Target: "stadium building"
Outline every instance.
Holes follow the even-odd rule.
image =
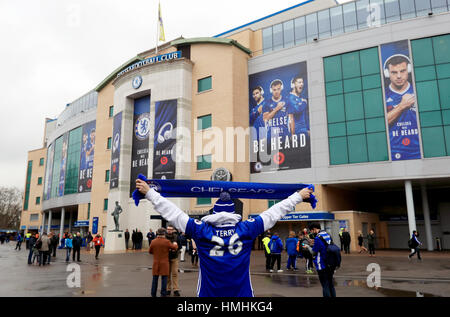
[[[113,71],[94,89],[68,105],[56,119],[45,119],[43,147],[29,152],[21,230],[100,232],[105,236],[107,250],[119,250],[125,246],[108,243],[108,232],[114,229],[113,211],[117,201],[123,210],[120,219],[120,229],[148,231],[165,224],[148,201],[135,206],[131,195],[137,175],[143,173],[154,179],[228,180],[244,182],[315,184],[319,203],[314,211],[306,204],[301,204],[274,227],[284,239],[290,230],[299,231],[312,221],[319,221],[337,241],[340,228],[347,228],[352,236],[352,250],[356,249],[358,230],[366,235],[371,228],[375,231],[378,248],[406,248],[412,229],[420,232],[420,239],[428,250],[450,247],[450,72],[450,0],[357,0],[340,4],[332,0],[310,0],[209,38],[179,38],[137,55]],[[180,198],[171,200],[189,215],[198,216],[208,213],[216,200],[207,198]],[[239,208],[245,219],[259,214],[278,201],[242,199]]]

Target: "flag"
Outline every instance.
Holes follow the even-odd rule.
[[[165,36],[163,22],[161,12],[161,7],[159,2],[159,14],[158,18],[159,22],[159,41],[165,41]]]

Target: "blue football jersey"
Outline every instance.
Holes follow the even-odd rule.
[[[216,227],[210,224],[190,218],[186,228],[186,234],[190,235],[196,243],[200,262],[199,280],[196,294],[200,297],[254,297],[250,276],[250,256],[254,239],[260,234],[264,232],[264,226],[262,217],[258,217],[233,225],[221,227]]]
[[[274,117],[266,122],[266,126],[268,130],[268,133],[271,137],[277,134],[280,136],[285,136],[289,135],[289,114],[290,109],[288,104],[288,100],[283,96],[279,101],[273,101],[273,99],[267,100],[263,109],[263,113],[269,112],[270,113],[277,107],[278,103],[283,102],[285,103],[283,108],[276,113]]]
[[[410,109],[403,111],[397,121],[389,127],[392,160],[398,160],[421,159],[419,135],[417,121],[417,108],[414,104]],[[404,95],[406,94],[410,94],[414,95],[414,91],[413,86],[409,84],[408,88],[404,91],[400,93],[393,91],[390,86],[386,90],[386,104],[388,113],[400,104]]]
[[[308,107],[307,101],[303,98],[291,93],[288,98],[288,102],[289,112],[294,114],[295,128],[295,134],[299,134],[302,133],[306,134],[309,129],[308,119],[308,115],[307,111]]]
[[[265,102],[265,100],[263,100],[250,111],[250,126],[254,128],[256,130],[253,130],[252,135],[252,139],[255,140],[259,139],[266,138],[265,128],[265,124],[263,118],[263,113]],[[260,114],[257,108],[262,107],[263,110],[262,110]]]

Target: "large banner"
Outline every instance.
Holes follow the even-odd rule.
[[[68,145],[69,134],[68,132],[63,135],[62,148],[62,152],[61,156],[59,180],[57,196],[60,197],[64,195],[64,191],[65,179],[67,163]]]
[[[92,121],[85,124],[82,129],[82,142],[81,146],[80,167],[78,185],[78,192],[81,193],[86,192],[90,192],[92,187],[92,180],[94,157],[95,141],[96,121]]]
[[[121,134],[122,116],[122,112],[121,112],[114,116],[113,129],[112,151],[111,155],[110,184],[110,189],[116,188],[118,187],[119,175],[120,156],[121,142]]]
[[[249,102],[251,137],[250,153],[251,173],[256,173],[305,168],[311,168],[310,131],[308,97],[307,62],[302,62],[266,71],[249,76],[250,98]]]
[[[131,161],[130,192],[130,198],[135,187],[135,181],[140,173],[147,175],[148,173],[148,163],[149,143],[150,121],[150,95],[134,100],[134,119],[132,153]]]
[[[52,143],[48,148],[47,155],[46,169],[45,176],[45,180],[44,185],[45,183],[44,192],[44,200],[49,200],[51,195],[52,177],[52,172],[54,156],[54,144],[56,143]]]
[[[387,119],[389,127],[390,144],[392,161],[419,159],[421,158],[417,113],[417,102],[411,75],[412,67],[409,50],[408,40],[381,45],[381,52],[385,82],[385,98],[387,110]]]
[[[175,171],[176,165],[173,159],[175,157],[176,139],[175,132],[177,125],[177,100],[168,100],[164,101],[156,102],[155,109],[155,124],[154,145],[153,168],[153,179],[175,179]]]

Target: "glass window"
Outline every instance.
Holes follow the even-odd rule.
[[[280,200],[269,200],[268,203],[268,208],[270,208],[276,204],[282,201]]]
[[[210,113],[209,115],[198,117],[197,120],[198,130],[202,130],[210,128],[212,125],[212,117]]]
[[[361,91],[362,89],[361,79],[362,78],[359,77],[355,78],[344,80],[344,92],[346,93],[350,92]]]
[[[372,26],[377,26],[386,23],[385,12],[384,4],[384,0],[370,0],[370,9],[371,20]]]
[[[383,100],[382,93],[381,89],[369,89],[371,90],[366,90],[363,92],[364,104],[365,117],[368,118],[373,118],[379,116],[383,116],[384,118]]]
[[[275,50],[283,48],[283,41],[284,43],[283,36],[283,26],[280,22],[280,24],[274,25],[273,28],[273,49]]]
[[[211,205],[211,198],[203,198],[199,197],[198,199],[197,197],[197,205]]]
[[[332,81],[341,80],[342,78],[342,73],[341,56],[335,56],[331,57],[328,57],[324,59],[325,81],[328,82]]]
[[[291,20],[283,23],[284,41],[284,47],[291,47],[295,45],[294,28],[294,22],[295,21]]]
[[[435,66],[426,66],[422,67],[416,67],[415,70],[415,77],[416,81],[420,81],[435,80],[436,78],[436,70]]]
[[[416,17],[414,0],[399,0],[400,8],[401,19],[404,19]],[[420,0],[423,2],[427,1],[429,0]]]
[[[422,112],[420,113],[420,117],[421,127],[427,127],[442,126],[442,120],[441,111],[428,111],[426,112]]]
[[[80,158],[81,153],[82,133],[82,127],[80,127],[69,132],[69,142],[67,160],[66,175],[64,195],[77,193],[78,189],[78,185]]]
[[[110,178],[110,170],[106,170],[105,173],[105,182],[109,182]]]
[[[327,114],[328,122],[330,123],[341,122],[345,121],[345,111],[343,95],[335,95],[337,96],[333,96],[327,97]]]
[[[114,106],[110,106],[109,109],[109,117],[113,117],[114,113]]]
[[[108,137],[107,140],[107,149],[111,149],[112,143],[112,137]]]
[[[328,126],[328,134],[330,138],[333,137],[346,136],[347,132],[346,123],[344,122],[340,122],[342,123],[338,123],[330,124]]]
[[[307,15],[306,18],[306,22],[307,40],[308,42],[312,42],[315,38],[318,38],[318,30],[317,17],[317,13],[312,13],[314,14]]]
[[[343,92],[343,82],[341,81],[336,81],[332,82],[326,83],[326,92],[327,96],[339,94],[342,94]]]
[[[435,13],[439,13],[447,11],[447,5],[446,0],[431,0],[432,11]]]
[[[342,67],[343,77],[344,79],[357,77],[361,75],[360,66],[359,52],[350,52],[352,53],[347,53],[342,55]]]
[[[367,143],[365,134],[360,134],[362,135],[358,135],[348,136],[348,149],[349,163],[356,163],[367,162],[368,160]]]
[[[444,110],[442,111],[443,123],[445,125],[450,125],[450,110]],[[449,149],[450,151],[450,148]]]
[[[205,155],[201,156],[198,156],[197,159],[198,159],[197,164],[197,170],[201,170],[210,169],[212,168],[212,155]]]
[[[41,197],[36,197],[36,202],[35,200],[36,204],[36,205],[40,205],[40,201]]]
[[[367,133],[380,132],[384,132],[386,131],[385,118],[383,117],[378,117],[374,118],[370,118],[365,120],[366,129]]]
[[[437,78],[440,79],[450,78],[450,63],[446,63],[448,64],[444,64],[436,65],[436,68]]]
[[[44,158],[40,158],[39,165],[39,166],[43,166],[44,164]]]
[[[42,177],[39,177],[38,179],[38,183],[36,184],[41,185],[42,185]]]
[[[398,0],[385,0],[385,7],[386,23],[387,23],[400,20],[400,10]]]
[[[32,165],[33,161],[31,160],[29,161],[28,162],[27,173],[26,184],[24,201],[24,205],[23,209],[25,210],[29,210],[28,209],[29,200],[31,183],[32,169]]]
[[[204,91],[211,90],[212,88],[212,77],[210,76],[202,79],[200,79],[198,81],[198,92],[202,92]]]
[[[343,19],[342,6],[337,6],[329,9],[330,10],[331,32],[333,36],[336,35],[340,34],[344,32],[344,24]]]
[[[444,131],[442,126],[438,127],[422,128],[422,135],[424,155],[425,158],[445,156],[447,155],[446,151],[444,135]]]
[[[329,140],[330,158],[330,164],[333,165],[348,164],[347,138],[345,137],[337,137],[335,138],[330,138]]]
[[[366,132],[365,129],[365,121],[363,120],[357,120],[353,121],[348,121],[347,124],[347,135],[350,135],[363,134]]]
[[[272,51],[273,47],[272,38],[273,40],[272,33],[272,27],[268,27],[268,28],[263,29],[262,33],[263,39],[263,53],[266,53]]]
[[[446,63],[450,63],[450,35],[445,35],[441,36],[438,36],[433,38],[433,46],[436,64]]]
[[[364,110],[362,94],[361,92],[354,92],[352,93],[344,94],[345,104],[346,121],[347,120],[354,120],[363,119],[364,117]]]
[[[368,28],[369,12],[369,0],[360,0],[356,2],[357,10],[357,15],[358,29]]]
[[[106,198],[105,197],[104,202],[103,211],[107,211],[108,209],[108,199]]]
[[[370,48],[372,49],[368,49],[360,51],[361,73],[363,75],[378,74],[380,73],[379,62],[378,48]]]
[[[433,49],[433,46],[431,38],[422,39],[411,41],[411,45],[413,53],[413,59],[415,67],[431,65],[435,64]]]
[[[300,17],[294,20],[295,36],[295,44],[297,45],[302,44],[306,42],[306,32],[305,17],[303,16],[304,17]]]
[[[34,222],[39,220],[39,214],[30,214],[30,222]]]
[[[437,81],[428,81],[424,82],[417,82],[416,85],[417,90],[418,102],[421,111],[427,111],[440,110],[440,106],[438,88]]]
[[[442,80],[438,80],[438,84],[439,94],[441,109],[450,109],[450,79],[444,79]]]
[[[377,88],[381,87],[381,82],[379,74],[375,74],[377,75],[371,75],[362,77],[362,85],[364,90],[370,89]]]
[[[428,0],[415,0],[415,7],[417,16],[423,16],[428,14],[431,10],[430,1]]]
[[[369,159],[370,162],[385,161],[389,160],[388,154],[388,150],[386,132],[384,131],[377,133],[371,133],[367,134],[367,144]]]
[[[326,38],[331,36],[330,17],[329,10],[324,10],[319,12],[318,13],[318,20],[319,34],[319,38]]]
[[[352,31],[357,29],[357,20],[356,13],[355,2],[351,2],[343,5],[344,26],[345,32],[347,32]]]

